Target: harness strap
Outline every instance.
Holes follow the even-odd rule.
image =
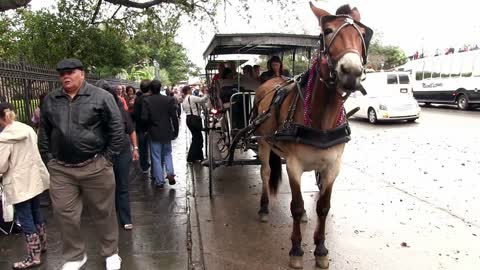
[[[312,146],[317,148],[324,149],[340,144],[348,142],[351,138],[350,137],[351,131],[348,122],[336,128],[324,131],[308,127],[295,123],[291,123],[286,127],[279,129],[275,134],[268,137],[269,140],[274,141],[280,141],[300,143]]]
[[[290,104],[289,109],[287,116],[287,117],[284,122],[283,125],[285,125],[289,123],[293,122],[293,117],[296,110],[296,107],[298,102],[299,96],[300,96],[298,92],[295,95],[293,102]]]

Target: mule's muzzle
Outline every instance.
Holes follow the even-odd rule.
[[[363,67],[360,55],[356,53],[347,53],[338,61],[336,70],[338,75],[338,81],[342,89],[347,92],[353,92],[357,90],[360,85],[362,74],[363,76]]]
[[[361,80],[361,76],[359,76],[348,74],[340,74],[339,78],[339,82],[342,89],[346,92],[353,92],[359,89]]]

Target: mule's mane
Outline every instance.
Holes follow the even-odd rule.
[[[351,14],[351,12],[355,9],[357,8],[352,9],[349,4],[346,4],[341,6],[337,9],[335,14],[338,15],[347,15]]]

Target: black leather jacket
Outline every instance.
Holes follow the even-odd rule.
[[[112,95],[103,89],[94,86],[86,82],[84,82],[79,92],[73,100],[61,89],[56,90],[45,97],[41,110],[41,124],[39,134],[39,150],[45,163],[54,158],[64,162],[73,164],[82,162],[93,157],[97,154],[101,154],[110,159],[119,153],[123,145],[124,137],[124,127],[119,109]]]

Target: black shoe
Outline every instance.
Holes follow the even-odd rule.
[[[161,184],[156,184],[156,188],[161,189],[165,188],[164,187],[164,184],[163,183]]]
[[[175,185],[176,183],[175,176],[173,175],[168,175],[166,178],[168,179],[169,185]]]

